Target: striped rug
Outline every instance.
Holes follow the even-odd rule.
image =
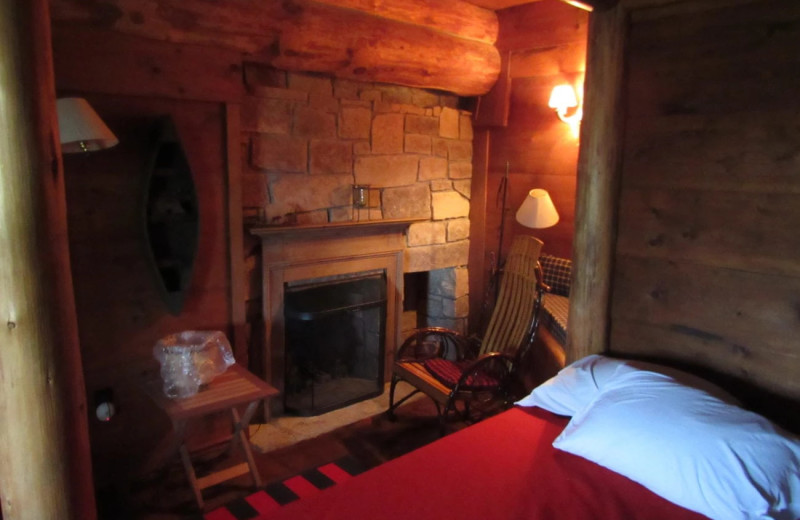
[[[204,515],[204,520],[247,520],[257,518],[265,518],[272,512],[293,501],[312,496],[327,488],[345,481],[366,470],[363,464],[354,458],[348,456],[334,462],[309,470],[280,482],[269,484],[263,489],[246,497],[237,499]]]

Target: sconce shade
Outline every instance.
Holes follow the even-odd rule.
[[[57,100],[57,109],[59,125],[60,139],[63,153],[79,153],[100,150],[115,146],[119,142],[117,138],[105,124],[84,98],[62,98]]]
[[[578,102],[577,97],[574,89],[569,85],[559,85],[553,88],[548,104],[549,107],[561,111],[566,112],[567,108],[578,107]]]
[[[516,214],[516,220],[522,225],[531,228],[545,228],[553,226],[559,221],[559,216],[551,199],[548,192],[543,189],[531,189]]]

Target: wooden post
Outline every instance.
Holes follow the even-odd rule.
[[[471,182],[470,224],[469,269],[469,304],[470,312],[468,326],[470,332],[480,333],[483,303],[486,292],[486,267],[488,266],[486,248],[486,217],[490,131],[486,129],[480,129],[475,132],[473,143],[473,174]]]
[[[570,293],[569,331],[567,346],[567,363],[593,353],[607,351],[609,320],[609,303],[616,231],[616,213],[618,198],[624,117],[622,95],[627,20],[626,9],[618,6],[610,10],[593,12],[590,16],[584,104],[585,114],[581,130],[577,185],[574,248],[574,277]]]
[[[57,129],[48,0],[0,2],[0,418],[0,491],[2,495],[2,515],[4,519],[33,518],[44,520],[96,519],[86,416],[86,407],[69,260],[64,183]]]
[[[243,366],[248,366],[248,352],[246,338],[246,325],[244,257],[242,199],[241,105],[230,103],[225,104],[227,176],[228,238],[230,268],[232,341],[235,359]]]

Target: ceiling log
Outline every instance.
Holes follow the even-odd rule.
[[[53,23],[58,29],[73,30],[82,27],[111,30],[154,40],[228,48],[241,52],[250,60],[262,62],[284,70],[325,73],[346,78],[444,90],[464,96],[480,95],[488,91],[497,79],[500,69],[500,55],[490,41],[497,37],[497,17],[491,12],[456,0],[456,5],[435,0],[386,0],[380,3],[369,0],[268,0],[257,2],[238,0],[215,2],[200,0],[110,0],[100,3],[77,0],[50,0]],[[412,6],[418,6],[422,11],[413,13]],[[443,17],[447,5],[451,15]]]
[[[270,61],[278,69],[301,71],[329,72],[339,77],[445,90],[466,96],[480,95],[488,91],[497,79],[500,71],[500,55],[494,46],[449,36],[424,27],[399,23],[365,14],[332,7],[308,5],[298,17],[296,23],[285,26],[279,37],[277,56]]]
[[[496,42],[499,29],[498,18],[492,10],[482,8],[462,0],[413,0],[391,1],[365,0],[313,0],[319,3],[337,7],[354,9],[384,18],[429,28],[438,31],[462,38],[492,44]]]

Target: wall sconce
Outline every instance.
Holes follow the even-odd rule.
[[[57,100],[57,109],[60,138],[63,153],[79,153],[100,150],[113,147],[119,142],[117,138],[105,124],[84,98],[62,98]]]
[[[561,0],[568,4],[588,12],[593,12],[593,6],[588,2],[584,0]]]
[[[578,137],[578,130],[582,117],[582,105],[579,104],[574,88],[566,83],[553,88],[548,104],[550,108],[555,109],[560,120],[568,124],[572,130],[574,136]],[[570,114],[570,109],[576,109]]]

